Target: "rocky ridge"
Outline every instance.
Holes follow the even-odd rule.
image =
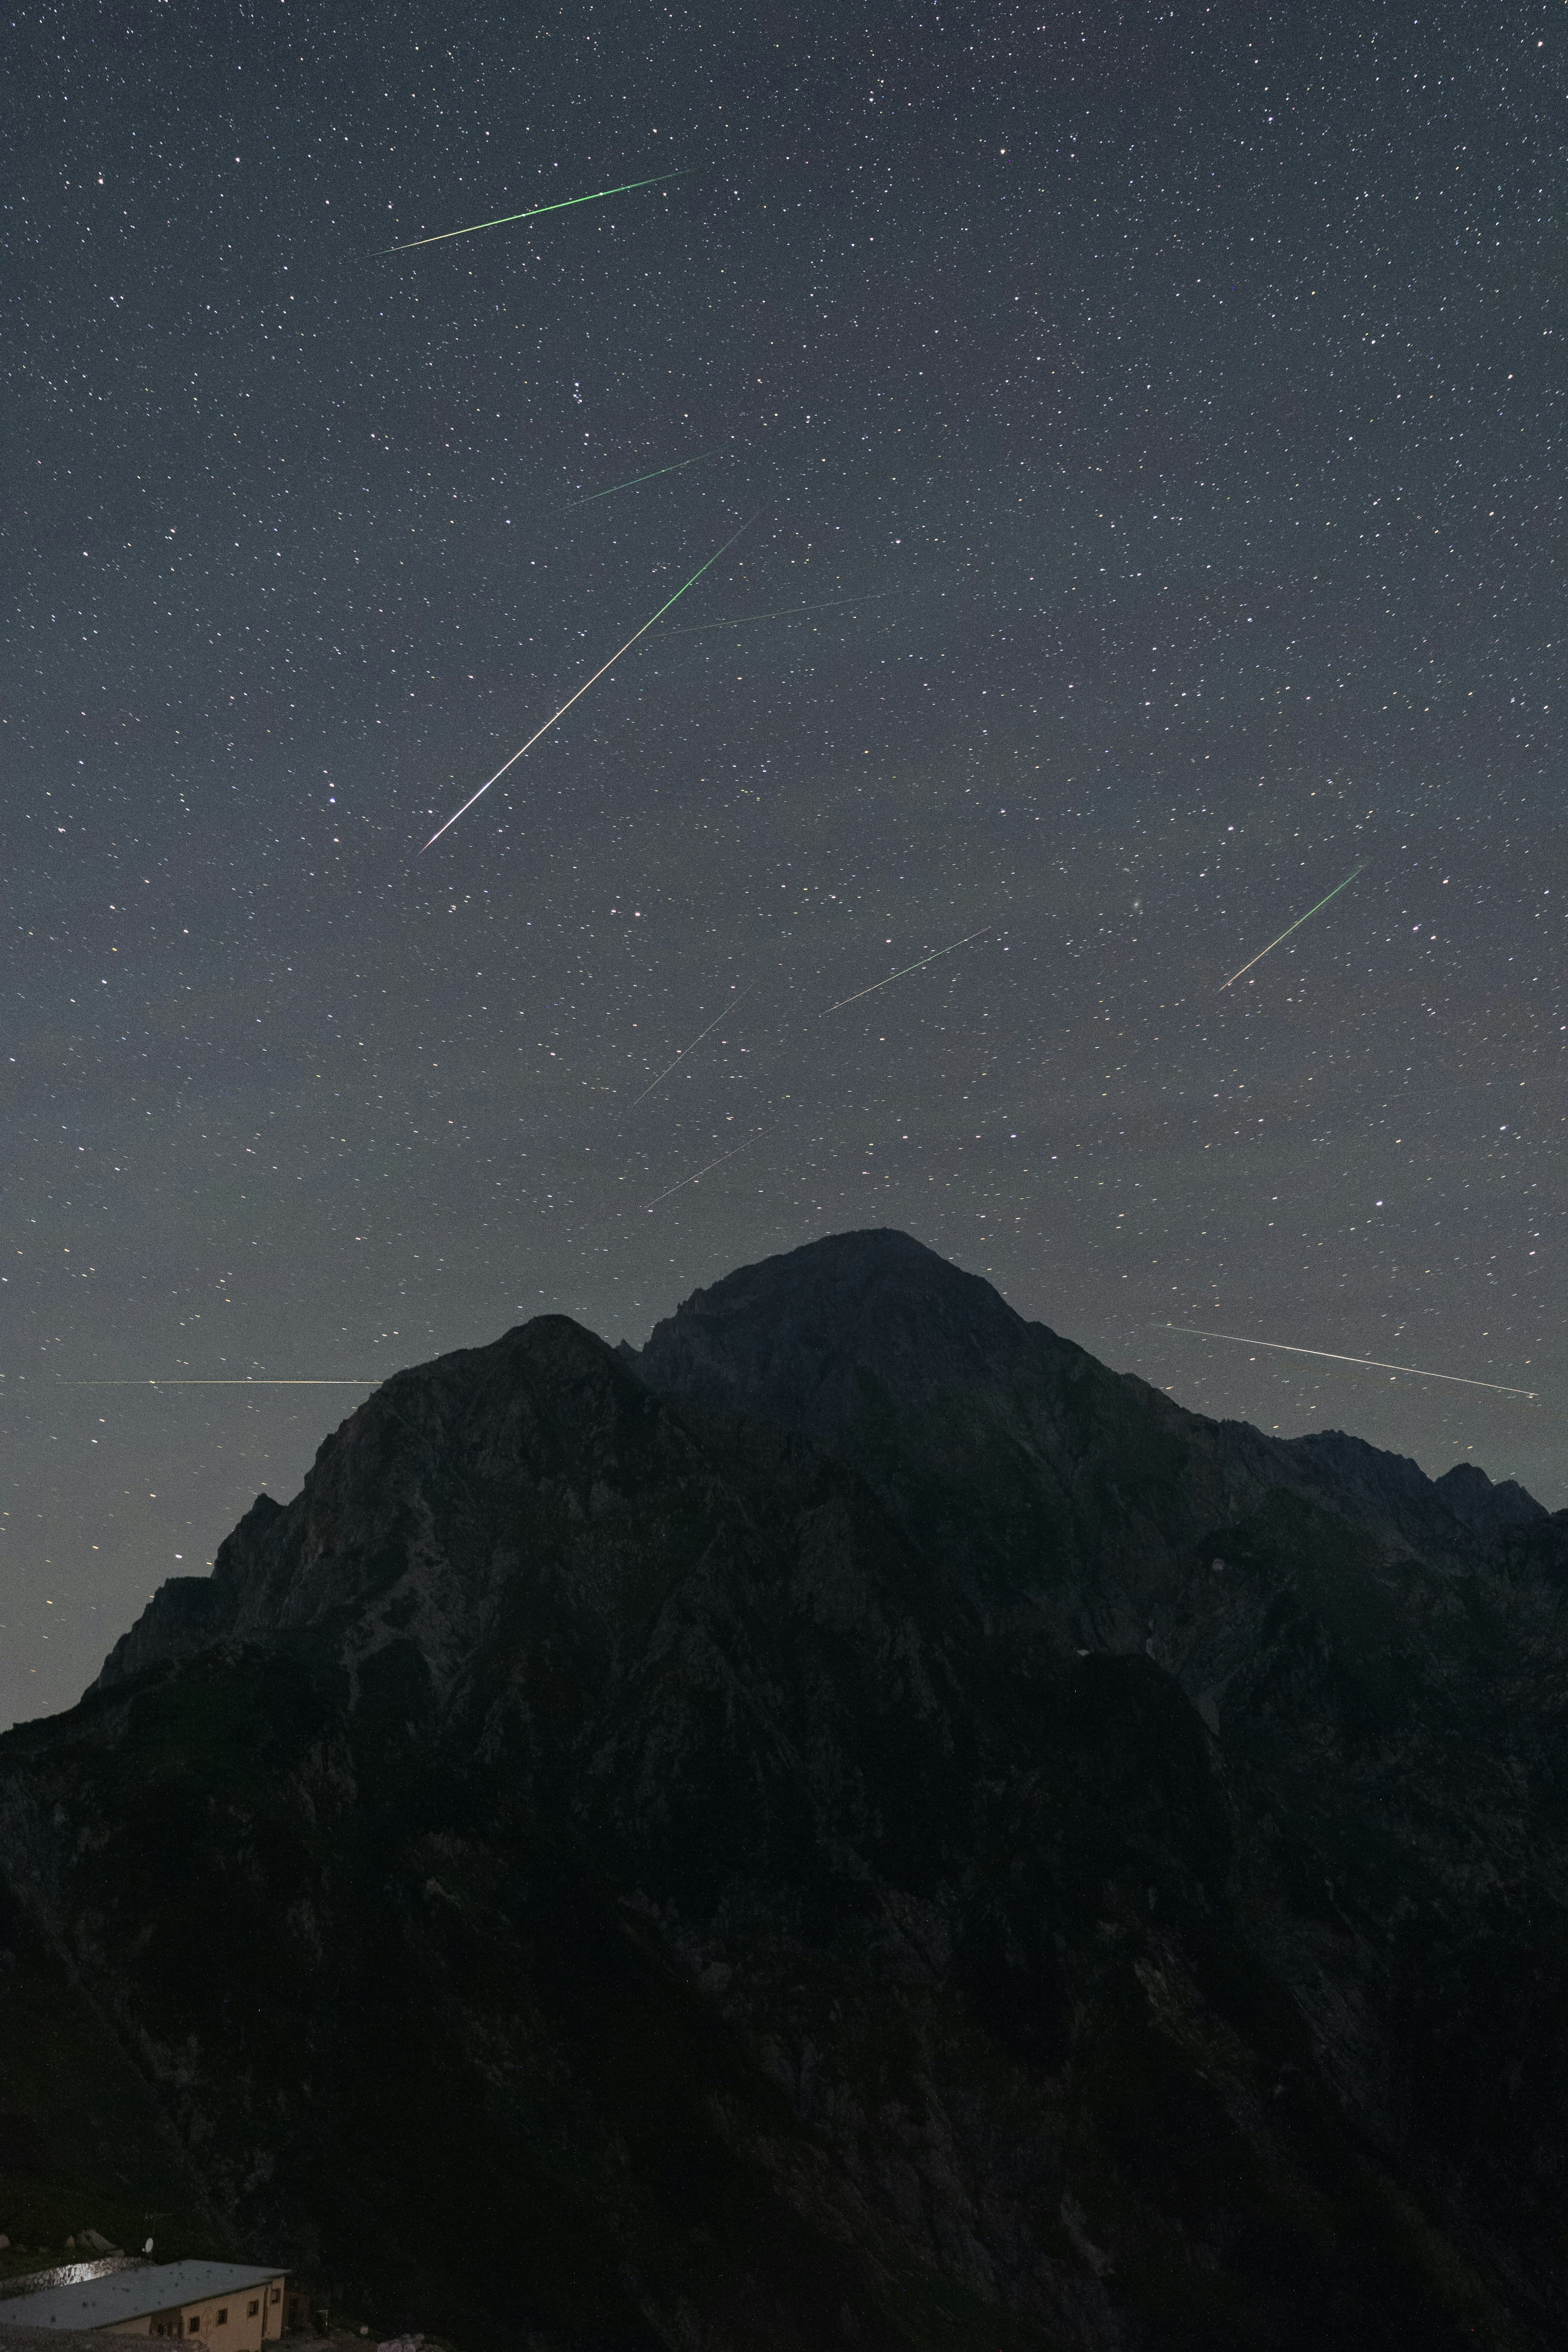
[[[473,2345],[1101,2347],[1548,2346],[1568,2324],[1562,2200],[1568,2064],[1563,1705],[1568,1521],[1466,1465],[1440,1479],[1338,1433],[1288,1443],[1194,1415],[1102,1365],[899,1234],[835,1236],[700,1291],[636,1354],[552,1317],[392,1380],[329,1440],[293,1504],[258,1500],[204,1579],[165,1585],[77,1710],[0,1741],[0,1873],[21,1965],[60,1968],[140,2074],[221,2223],[288,2258],[355,2263],[386,2325],[433,2324]]]

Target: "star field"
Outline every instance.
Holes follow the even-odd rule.
[[[990,1276],[1015,1304],[1191,1405],[1284,1432],[1345,1425],[1437,1471],[1462,1458],[1568,1501],[1561,1234],[1568,866],[1563,838],[1563,24],[1540,5],[1497,10],[825,7],[214,11],[128,0],[17,18],[5,87],[3,759],[8,938],[0,1717],[68,1706],[163,1576],[200,1572],[259,1486],[287,1496],[352,1391],[68,1386],[172,1379],[371,1380],[548,1308],[636,1341],[698,1283],[826,1231],[891,1223]],[[419,846],[734,531],[738,543],[432,848]],[[1534,1390],[1533,1402],[1185,1336],[1182,1323]],[[659,184],[400,254],[384,247],[664,173]],[[1226,991],[1223,981],[1358,866],[1352,883]]]

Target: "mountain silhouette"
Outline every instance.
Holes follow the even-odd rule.
[[[896,1232],[837,1234],[699,1290],[636,1351],[551,1316],[394,1377],[328,1440],[291,1504],[258,1497],[205,1577],[164,1584],[77,1708],[0,1739],[0,2194],[15,2211],[95,2194],[105,2217],[150,2166],[196,2232],[331,2281],[380,2325],[436,2327],[468,2352],[1076,2347],[1152,2352],[1560,2345],[1568,2327],[1563,2211],[1568,2110],[1568,1519],[1466,1465],[1441,1478],[1339,1433],[1288,1442],[1194,1414],[1012,1310],[990,1286]]]

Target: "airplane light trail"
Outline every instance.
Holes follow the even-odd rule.
[[[826,1008],[821,1017],[849,1004],[940,958],[954,951],[963,945],[994,930],[994,926],[986,926],[945,948],[936,950],[879,981]]]
[[[773,1130],[763,1129],[752,1137],[687,1178],[667,1189],[646,1205],[647,1212],[676,1192],[696,1181],[717,1167]]]
[[[1314,1357],[1370,1369],[1381,1369],[1415,1377],[1479,1387],[1498,1392],[1535,1400],[1540,1392],[1418,1368],[1404,1366],[1284,1343],[1274,1342],[1167,1323],[1152,1327],[1240,1344]]]
[[[509,225],[540,215],[639,189],[685,175],[700,167],[687,167],[682,171],[663,174],[535,207],[512,215],[503,216],[378,250],[368,257],[380,257],[474,234],[493,226]]]
[[[1231,985],[1293,932],[1366,869],[1364,861],[1310,909],[1294,921],[1262,950],[1221,984],[1219,993]]]
[[[62,1380],[57,1384],[75,1386],[126,1385],[153,1387],[242,1385],[247,1387],[264,1385],[345,1385],[371,1389],[384,1383],[380,1379],[352,1380],[333,1379],[292,1379],[257,1377],[241,1379],[162,1379],[131,1380],[122,1379]]]
[[[751,991],[751,983],[731,1001],[704,1030],[687,1045],[682,1047],[671,1063],[639,1095],[628,1108],[628,1114],[674,1070],[684,1056],[690,1052],[726,1018],[728,1014]]]
[[[621,490],[640,485],[678,470],[682,470],[719,453],[716,447],[689,458],[607,487],[599,491],[570,502],[560,511],[570,512],[584,505],[605,498]]]
[[[469,799],[430,836],[418,854],[423,855],[573,707],[655,624],[739,539],[754,518],[751,518],[674,593],[641,627],[520,747]]]
[[[706,624],[686,625],[670,631],[668,635],[697,633],[713,629],[746,625],[755,623],[853,604],[881,600],[896,592],[887,591],[830,600],[739,617],[735,619],[713,621]]]

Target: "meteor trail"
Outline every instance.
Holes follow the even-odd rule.
[[[718,453],[716,448],[689,458],[607,487],[599,491],[570,502],[560,511],[567,512],[629,488],[637,486],[677,470],[681,470]]]
[[[244,1379],[229,1379],[63,1380],[58,1384],[77,1386],[127,1385],[160,1387],[169,1386],[265,1385],[345,1385],[372,1388],[383,1384],[380,1379],[356,1380],[299,1378],[291,1379],[258,1377]]]
[[[1259,961],[1293,932],[1366,869],[1364,861],[1311,908],[1296,919],[1262,950],[1226,980],[1216,992],[1221,992],[1247,972]]]
[[[754,517],[750,519],[676,591],[674,594],[552,714],[502,766],[430,836],[418,854],[423,855],[564,715],[615,663],[656,624],[658,619],[734,544]]]
[[[1328,1351],[1206,1330],[1194,1327],[1183,1327],[1169,1323],[1156,1328],[1240,1344],[1320,1358],[1370,1369],[1382,1369],[1425,1379],[1435,1379],[1456,1384],[1471,1385],[1498,1392],[1534,1399],[1539,1392],[1469,1378]]]
[[[994,926],[986,926],[945,948],[934,951],[906,967],[826,1008],[822,1017],[881,988],[923,966],[994,930]]]
[[[763,1137],[772,1130],[763,1129],[692,1174],[668,1188],[645,1206],[650,1213],[652,1208],[684,1186],[698,1181],[700,1178]]]
[[[700,167],[688,167],[682,171],[663,174],[531,208],[512,215],[503,216],[378,250],[369,257],[381,257],[477,233],[493,226],[510,225],[545,214],[606,198],[619,193],[627,193],[682,176]]]
[[[627,1115],[673,1071],[682,1058],[690,1052],[726,1018],[727,1014],[751,992],[751,983],[747,988],[742,990],[702,1032],[687,1045],[682,1047],[669,1066],[644,1089],[629,1107]]]

